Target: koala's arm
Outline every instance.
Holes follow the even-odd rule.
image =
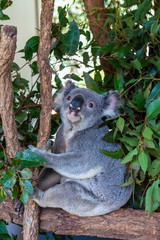
[[[36,148],[33,146],[28,146],[31,151],[35,152],[45,158],[46,162],[47,162],[45,166],[49,168],[53,168],[55,171],[63,176],[70,178],[79,179],[84,179],[93,177],[98,174],[101,170],[102,167],[98,161],[94,161],[93,158],[88,157],[90,156],[84,157],[86,156],[82,153],[78,151],[74,152],[70,152],[58,154],[50,153],[40,149]]]

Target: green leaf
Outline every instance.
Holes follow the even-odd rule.
[[[24,168],[21,172],[21,174],[22,178],[29,179],[32,177],[32,171],[28,168]]]
[[[68,19],[66,17],[66,6],[63,8],[59,6],[58,8],[59,18],[59,22],[61,27],[66,27],[68,22]]]
[[[17,122],[18,122],[22,124],[27,118],[27,113],[23,111],[21,111],[17,114],[16,114],[15,118]]]
[[[38,74],[39,70],[38,72],[37,61],[35,61],[31,64],[31,68],[35,76],[35,74]]]
[[[32,183],[28,180],[22,180],[23,184],[24,190],[31,194],[33,193],[33,188]]]
[[[26,167],[30,167],[44,165],[46,161],[45,160],[43,157],[35,153],[28,150],[26,150],[22,152],[18,152],[16,155],[16,157],[20,159],[21,161],[21,166]]]
[[[157,159],[153,161],[150,166],[148,170],[148,174],[153,177],[155,177],[160,171],[160,159]]]
[[[67,54],[72,54],[77,50],[80,36],[79,29],[77,23],[73,20],[70,24],[70,29],[67,33],[66,35],[62,40],[62,41],[64,45],[65,51],[69,53]]]
[[[146,126],[143,132],[143,137],[149,140],[152,140],[153,131],[148,127]]]
[[[136,131],[134,131],[128,128],[126,131],[127,134],[132,136],[136,136],[136,137],[140,138],[140,134]]]
[[[137,146],[139,142],[138,138],[136,137],[131,137],[123,136],[124,137],[120,138],[120,141],[128,144],[133,147]]]
[[[135,91],[134,98],[134,99],[138,108],[139,110],[140,108],[140,110],[144,108],[145,103],[145,99],[141,90],[140,90],[136,92]]]
[[[11,238],[9,234],[8,233],[5,222],[2,220],[0,220],[0,239],[5,239],[10,240]]]
[[[0,8],[0,20],[9,20],[10,19],[8,15],[3,14],[2,10]]]
[[[159,159],[160,157],[160,152],[159,148],[153,148],[155,149],[148,148],[147,151],[150,155],[155,157]]]
[[[114,87],[118,92],[122,92],[123,90],[124,83],[124,79],[122,71],[119,71],[115,73],[114,76]]]
[[[138,154],[138,150],[136,147],[135,149],[129,152],[122,161],[121,164],[127,163],[131,161],[132,161],[133,157],[134,156]]]
[[[2,176],[1,182],[5,187],[10,188],[12,188],[15,184],[16,183],[16,179],[15,176],[8,176],[5,171],[4,173],[3,171]]]
[[[146,102],[145,107],[147,108],[150,103],[151,102],[156,99],[160,96],[160,82],[158,82],[154,87],[151,92],[151,93],[147,99]]]
[[[160,205],[160,179],[158,179],[154,182],[153,195],[153,199],[154,203],[157,202],[158,202],[158,205]],[[154,211],[156,210],[155,208]]]
[[[147,154],[143,148],[141,148],[141,150],[138,156],[138,159],[141,167],[144,173],[146,173],[148,166],[149,159]]]
[[[148,105],[147,110],[147,116],[149,120],[150,120],[156,117],[156,116],[160,114],[160,99],[157,99],[153,101]]]
[[[149,187],[146,193],[146,196],[145,201],[146,199],[145,204],[145,211],[148,212],[149,217],[150,216],[152,212],[153,200],[153,185]]]
[[[125,82],[125,86],[127,86],[138,81],[138,79],[133,79],[129,80],[126,84]]]
[[[123,152],[121,148],[119,150],[114,152],[101,149],[99,150],[106,155],[115,159],[119,159],[123,157]]]
[[[141,69],[141,64],[138,60],[138,59],[133,60],[135,61],[131,61],[131,62],[134,67],[135,68],[140,71]]]
[[[138,160],[137,156],[134,158],[133,159],[131,163],[130,162],[130,167],[133,169],[138,171],[140,168],[140,164]]]
[[[138,20],[143,20],[145,17],[146,13],[150,10],[151,2],[153,0],[143,0],[145,1],[141,1],[143,2],[141,3],[136,11],[135,16],[135,21]]]
[[[133,178],[134,177],[130,176],[127,182],[124,183],[120,185],[122,187],[131,185],[133,182]]]
[[[155,148],[155,146],[154,142],[145,138],[143,140],[143,145],[147,148]]]
[[[27,191],[24,189],[21,196],[21,201],[26,205],[28,201],[29,196]]]
[[[88,52],[85,52],[82,54],[83,58],[83,62],[86,67],[90,58],[89,57]]]
[[[127,8],[139,3],[139,0],[130,0],[128,1],[129,0],[125,1],[124,2],[122,5],[122,7]]]
[[[117,128],[121,131],[122,134],[123,131],[125,122],[123,118],[121,117],[120,116],[116,123]]]
[[[65,79],[70,78],[76,81],[82,81],[82,78],[81,78],[77,75],[73,73],[69,74],[66,74],[63,78]]]
[[[87,87],[88,88],[96,92],[99,92],[99,88],[97,84],[96,83],[92,78],[87,72],[83,72],[84,80],[85,78],[85,83]]]
[[[39,36],[34,36],[32,37],[27,41],[25,46],[24,49],[25,51],[27,48],[27,47],[31,48],[34,52],[38,50],[39,38]]]
[[[160,27],[159,23],[157,22],[159,21],[155,21],[151,26],[150,31],[150,33],[152,36],[156,36],[158,34]]]

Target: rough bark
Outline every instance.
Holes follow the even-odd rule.
[[[16,129],[15,114],[14,116],[13,105],[13,89],[11,77],[11,65],[13,61],[15,53],[17,36],[17,31],[16,27],[12,26],[7,26],[7,25],[2,27],[1,32],[0,53],[0,113],[2,120],[3,129],[6,143],[6,150],[8,154],[10,157],[14,157],[18,151],[20,151],[21,148],[18,139],[18,134]]]
[[[129,240],[147,240],[145,239],[160,240],[160,213],[152,213],[151,217],[148,217],[146,213],[141,210],[125,209],[121,209],[117,211],[102,216],[92,217],[80,217],[73,215],[71,215],[66,212],[62,210],[58,209],[44,208],[46,209],[41,209],[40,218],[40,229],[47,232],[49,231],[57,233],[55,234],[72,235],[85,235],[102,237],[107,238],[115,238]],[[8,200],[0,204],[0,208],[1,218],[7,221],[22,225],[22,219],[19,218],[15,212],[10,199],[6,199]]]
[[[51,46],[52,41],[51,40],[51,28],[53,12],[54,4],[54,0],[42,0],[41,20],[40,33],[40,40],[38,52],[38,58],[37,62],[40,76],[41,86],[40,90],[41,96],[41,104],[40,123],[37,147],[40,148],[44,148],[50,135],[51,122],[52,100],[52,89],[51,85],[52,75],[52,69],[49,63],[49,57]],[[34,201],[30,199],[25,207],[23,219],[23,239],[26,240],[30,239],[31,240],[39,240],[39,207]],[[35,168],[33,172],[33,180],[32,182],[33,186],[36,186],[39,173],[39,169]]]
[[[98,41],[100,45],[104,45],[109,41],[107,34],[108,33],[110,29],[109,25],[105,26],[104,25],[107,18],[107,15],[106,10],[104,4],[104,0],[83,0],[85,8],[89,22],[90,29],[92,33],[94,38]],[[105,73],[108,74],[108,73],[111,74],[115,72],[115,71],[113,67],[107,60],[108,56],[106,55],[102,55],[100,58],[101,64]],[[99,14],[99,18],[98,16]]]
[[[52,89],[51,85],[52,75],[53,70],[52,69],[49,62],[49,56],[51,48],[52,41],[51,36],[51,29],[53,12],[54,4],[54,0],[49,0],[45,1],[42,1],[41,23],[40,36],[40,41],[38,53],[38,63],[37,61],[41,82],[41,105],[40,122],[40,126],[38,136],[38,147],[40,148],[44,148],[46,144],[46,142],[49,138],[50,134],[51,120],[51,113],[53,105],[52,94]]]

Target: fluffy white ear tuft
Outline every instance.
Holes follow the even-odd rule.
[[[53,106],[55,110],[59,109],[60,108],[62,104],[64,99],[69,93],[71,91],[75,88],[76,88],[76,87],[72,81],[71,80],[67,81],[67,82],[64,88],[61,89],[58,93],[54,101]]]
[[[104,103],[103,112],[103,116],[105,116],[109,118],[115,118],[119,115],[119,111],[118,111],[120,106],[122,106],[122,100],[120,98],[120,94],[116,91],[110,91],[106,93],[103,96]]]

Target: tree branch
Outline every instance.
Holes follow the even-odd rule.
[[[20,151],[21,148],[18,139],[18,135],[16,127],[14,111],[13,110],[13,89],[11,77],[11,65],[14,58],[16,46],[17,35],[17,31],[16,27],[12,26],[7,26],[7,25],[2,27],[1,32],[0,53],[0,111],[5,139],[7,148],[7,153],[10,157],[14,157],[18,151]]]
[[[37,148],[44,148],[50,135],[51,121],[51,114],[53,102],[52,97],[52,89],[51,85],[52,75],[52,69],[49,62],[49,56],[51,48],[51,29],[53,12],[54,4],[54,0],[42,0],[41,20],[40,35],[40,39],[38,53],[38,59],[37,63],[39,71],[41,83],[40,94],[41,92],[41,105],[40,122],[40,126],[38,135],[38,139]],[[28,203],[25,207],[23,218],[23,225],[24,229],[23,238],[25,240],[39,240],[39,207],[33,200],[29,199]],[[33,186],[36,186],[39,173],[39,168],[34,168],[33,173],[33,180],[32,182]]]
[[[64,235],[83,235],[96,236],[106,238],[115,238],[129,240],[147,240],[145,239],[160,240],[160,213],[156,212],[152,213],[151,217],[148,217],[146,213],[142,210],[124,209],[123,208],[118,211],[113,212],[105,215],[93,217],[79,217],[68,213],[64,211],[59,209],[43,208],[40,214],[40,229],[47,232],[49,231]],[[18,217],[12,205],[12,200],[8,199],[6,201],[0,204],[1,219],[2,218],[7,221],[22,225],[22,219],[18,218]]]

